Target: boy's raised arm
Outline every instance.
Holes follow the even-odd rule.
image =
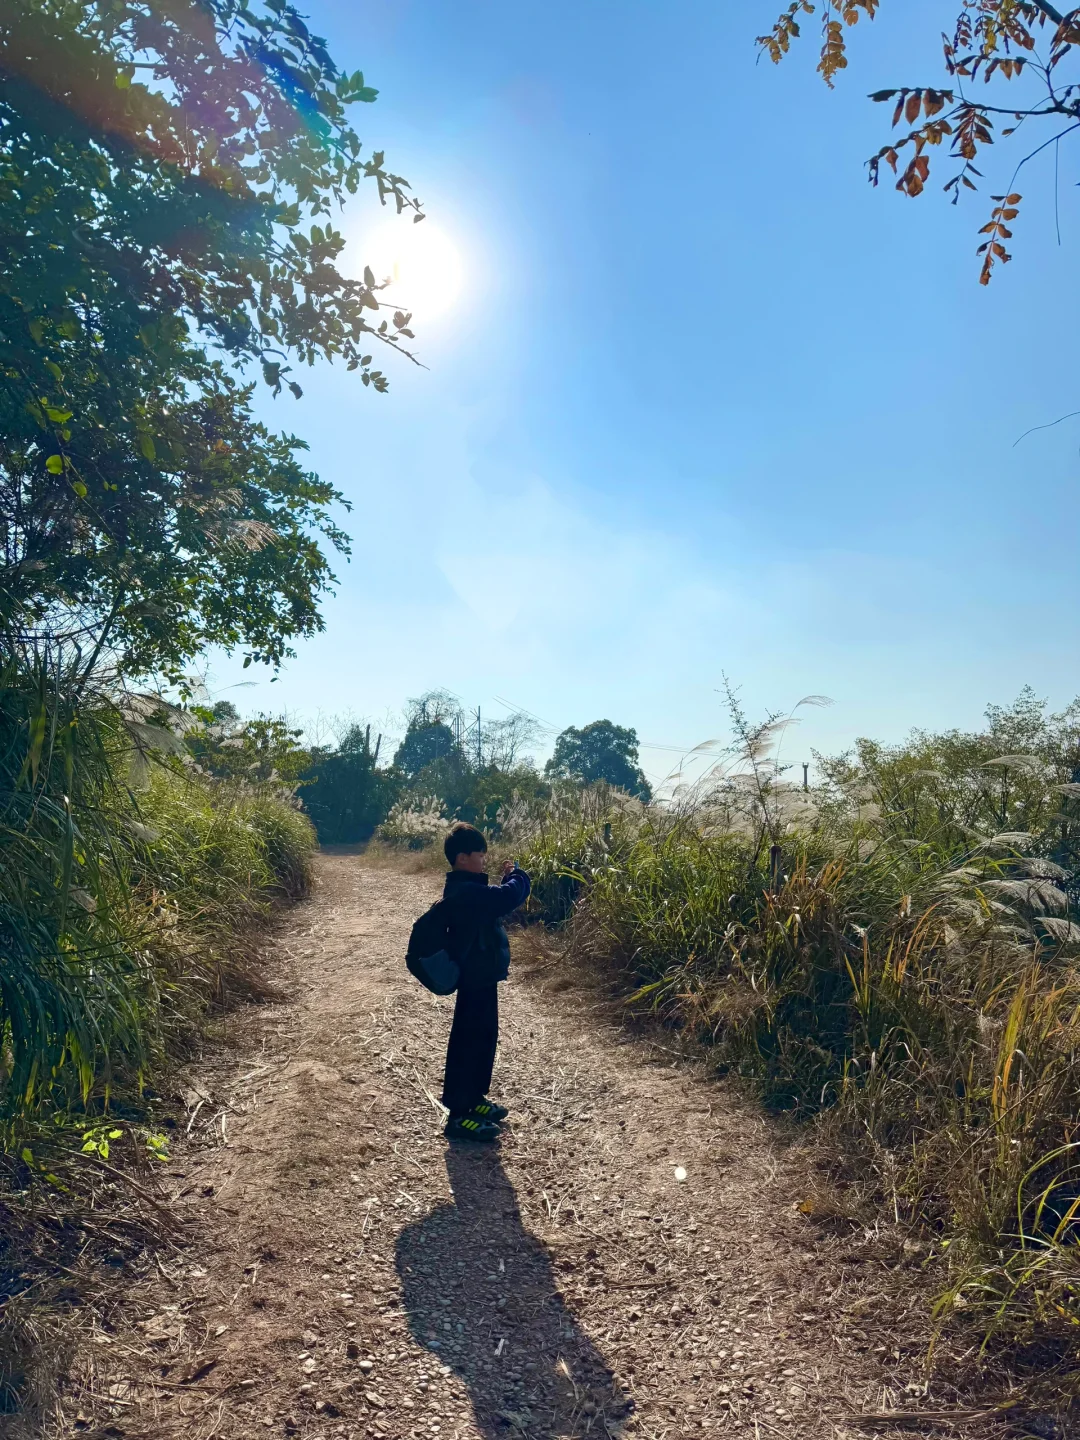
[[[483,893],[484,897],[485,907],[492,916],[498,917],[508,914],[525,902],[530,892],[531,882],[528,874],[515,864],[499,885],[489,885]]]

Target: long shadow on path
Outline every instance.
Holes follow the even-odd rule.
[[[446,1160],[453,1199],[400,1233],[395,1256],[410,1329],[417,1342],[463,1378],[468,1389],[480,1432],[484,1437],[606,1435],[625,1415],[627,1407],[613,1387],[613,1377],[602,1356],[580,1328],[557,1289],[551,1257],[544,1244],[524,1228],[513,1187],[505,1173],[497,1149],[449,1145]]]

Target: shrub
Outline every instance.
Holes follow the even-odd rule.
[[[375,837],[389,845],[412,850],[427,849],[442,841],[449,829],[450,823],[443,814],[437,801],[433,799],[408,798],[398,802],[391,810],[385,821],[377,829]]]

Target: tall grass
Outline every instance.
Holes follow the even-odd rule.
[[[297,901],[309,891],[314,834],[310,821],[283,796],[267,787],[190,775],[182,769],[157,766],[145,791],[138,795],[140,841],[130,920],[149,952],[162,982],[159,1028],[172,1033],[213,997],[223,999],[227,993],[258,991],[260,981],[252,963],[251,942],[257,939],[275,901]]]
[[[49,1093],[62,1089],[66,1100],[85,1099],[105,1061],[138,1070],[148,1061],[146,1004],[152,1005],[150,973],[140,947],[125,945],[124,917],[115,902],[125,891],[130,848],[117,829],[115,767],[122,752],[122,721],[115,709],[89,701],[78,707],[74,681],[46,656],[31,656],[28,663],[8,657],[0,674],[0,1085],[7,1110],[25,1110]]]
[[[209,780],[180,764],[174,735],[114,692],[88,685],[75,655],[46,651],[11,655],[0,664],[0,1108],[9,1142],[27,1116],[100,1108],[118,1084],[135,1090],[164,1055],[170,1036],[242,966],[249,934],[277,897],[297,899],[306,889],[314,840],[310,825],[282,793]]]
[[[1080,713],[1044,719],[1024,696],[1013,710],[995,712],[982,735],[919,736],[893,750],[867,745],[837,761],[821,761],[822,781],[809,796],[786,786],[759,728],[745,731],[737,763],[696,793],[648,811],[596,795],[514,817],[524,862],[538,873],[533,912],[565,926],[572,958],[616,972],[632,1009],[652,1013],[709,1047],[718,1064],[751,1079],[768,1102],[812,1124],[829,1175],[818,1200],[863,1221],[875,1214],[921,1233],[939,1258],[940,1315],[977,1314],[987,1335],[1040,1343],[1057,1356],[1080,1324],[1080,936],[1074,909],[1080,824]]]

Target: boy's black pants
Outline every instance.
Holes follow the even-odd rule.
[[[497,983],[484,986],[458,990],[447,1052],[442,1101],[452,1116],[465,1114],[487,1094],[491,1081],[498,1039],[498,1000]]]

